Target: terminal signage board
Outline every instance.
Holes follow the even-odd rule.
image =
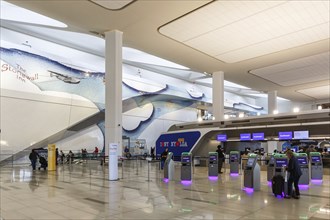
[[[279,135],[278,136],[279,140],[291,140],[292,138],[292,132],[290,131],[288,132],[279,132]]]
[[[240,135],[240,140],[243,141],[250,141],[251,139],[251,133],[243,133],[241,134]]]
[[[156,154],[159,156],[168,147],[168,151],[173,153],[174,157],[181,157],[182,152],[190,152],[191,149],[195,144],[200,137],[201,135],[202,134],[198,131],[194,131],[190,132],[185,132],[166,134],[162,134],[156,141]]]
[[[253,133],[252,135],[252,139],[255,140],[264,140],[264,133]]]
[[[309,137],[309,131],[294,131],[294,139],[308,139]]]
[[[227,141],[227,135],[225,134],[218,134],[217,136],[217,140],[223,142],[223,141]]]

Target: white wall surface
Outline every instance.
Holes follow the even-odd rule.
[[[95,147],[99,147],[99,151],[100,153],[103,148],[104,144],[104,140],[102,132],[98,126],[94,125],[95,126],[90,127],[71,136],[55,143],[57,148],[62,151],[66,153],[70,150],[74,153],[81,153],[81,149],[86,149],[88,153],[92,153],[94,151]]]

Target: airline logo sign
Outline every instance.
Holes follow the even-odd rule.
[[[184,138],[178,138],[178,140],[177,141],[165,142],[160,142],[160,146],[163,147],[188,147],[188,145]]]
[[[185,132],[168,134],[164,134],[159,137],[156,142],[156,154],[161,154],[167,147],[170,152],[173,152],[174,156],[181,156],[182,151],[183,152],[189,152],[191,149],[195,144],[199,138],[200,138],[201,134],[198,130],[193,132]]]

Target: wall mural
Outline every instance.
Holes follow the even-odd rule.
[[[154,146],[157,139],[162,132],[164,132],[174,123],[193,121],[197,119],[197,114],[195,109],[196,105],[205,102],[210,103],[212,98],[199,88],[192,84],[187,83],[182,87],[182,81],[178,80],[177,84],[167,84],[161,80],[157,81],[157,77],[152,77],[156,80],[149,79],[143,76],[138,68],[124,64],[123,69],[123,135],[130,137],[131,139],[146,138],[149,147]],[[1,74],[13,74],[10,76],[15,76],[15,89],[19,90],[23,88],[26,83],[32,83],[36,88],[26,87],[25,92],[32,93],[36,90],[43,91],[55,91],[80,96],[90,101],[97,107],[98,111],[103,111],[105,106],[105,92],[104,79],[105,73],[101,72],[88,72],[81,68],[73,67],[56,60],[15,48],[9,48],[1,47]],[[104,135],[104,122],[97,124]],[[248,107],[257,109],[256,106],[248,105]],[[40,141],[48,137],[40,137]],[[157,74],[149,71],[149,74]],[[2,90],[5,86],[1,85]]]

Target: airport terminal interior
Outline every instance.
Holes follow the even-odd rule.
[[[0,220],[41,219],[202,219],[330,219],[330,0],[267,1],[189,0],[74,0],[70,1],[46,0],[1,0],[0,49],[1,72],[0,90]],[[299,189],[289,187],[294,180]]]

